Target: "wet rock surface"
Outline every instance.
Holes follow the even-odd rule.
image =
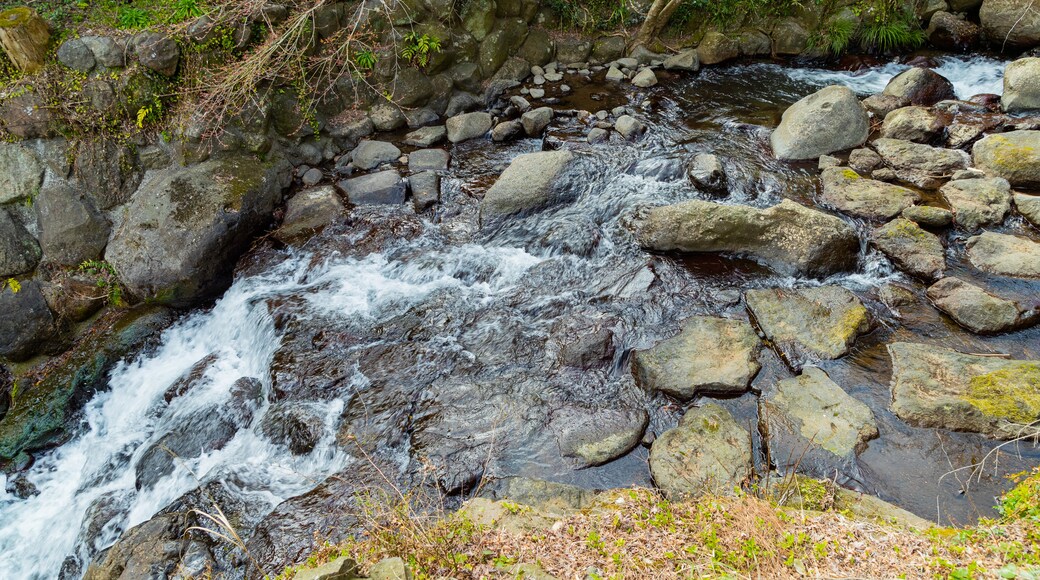
[[[920,200],[920,196],[907,188],[871,179],[864,178],[850,168],[835,167],[825,169],[821,177],[823,187],[822,202],[848,215],[873,220],[888,220],[898,215],[904,210]]]
[[[833,86],[824,89],[794,104],[784,114],[780,124],[772,134],[770,140],[774,154],[778,159],[793,160],[813,159],[825,154],[852,148],[864,144],[869,134],[869,121],[866,111],[852,91],[845,87]]]
[[[748,476],[751,463],[748,432],[737,424],[729,412],[714,403],[688,410],[677,427],[664,433],[654,441],[650,455],[650,466],[656,485],[668,496],[677,498],[709,492],[727,495]]]
[[[872,243],[898,266],[912,275],[927,279],[932,279],[941,276],[946,266],[944,249],[938,236],[924,230],[915,223],[907,219],[899,218],[876,230],[872,238]]]

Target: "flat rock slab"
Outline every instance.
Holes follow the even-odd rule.
[[[902,176],[907,172],[939,177],[950,175],[954,172],[968,167],[970,158],[966,152],[958,150],[938,148],[903,140],[882,138],[874,141],[873,145],[885,162]]]
[[[408,157],[408,170],[414,173],[426,171],[442,171],[447,169],[450,161],[450,156],[448,152],[442,149],[422,149],[410,153]]]
[[[934,279],[941,276],[945,269],[945,251],[939,238],[935,235],[922,229],[917,223],[903,218],[898,218],[877,229],[872,236],[872,243],[898,267],[915,276],[927,279]]]
[[[1000,177],[992,178],[966,179],[951,181],[940,188],[940,192],[951,207],[955,225],[969,231],[975,231],[983,227],[1001,224],[1010,210],[1011,200],[1011,189],[1008,181]]]
[[[401,150],[391,143],[380,141],[364,140],[351,153],[351,157],[355,166],[361,170],[367,171],[375,168],[384,163],[390,163],[396,161],[401,155]]]
[[[866,405],[850,396],[821,369],[814,367],[805,367],[799,376],[779,381],[776,390],[764,396],[760,402],[760,429],[768,435],[771,458],[789,468],[799,461],[806,449],[818,448],[840,459],[850,459],[865,449],[868,441],[877,437],[879,433],[874,415]]]
[[[344,193],[351,204],[356,205],[368,205],[397,204],[404,203],[407,191],[407,184],[396,170],[387,170],[381,172],[341,181],[336,184]]]
[[[275,238],[283,242],[291,241],[316,232],[333,222],[339,217],[345,208],[334,187],[330,186],[325,186],[302,191],[292,197],[287,204],[286,211],[282,224],[274,234]]]
[[[823,186],[822,201],[829,206],[849,215],[865,219],[882,221],[891,219],[920,200],[920,196],[911,190],[900,186],[862,177],[853,169],[842,167],[832,167],[824,170],[821,179]]]
[[[983,271],[999,275],[1026,278],[1040,278],[1040,244],[1024,237],[990,232],[983,232],[982,234],[969,238],[966,245],[966,254],[971,264]]]
[[[751,325],[745,321],[705,316],[696,316],[684,321],[680,334],[657,344],[649,349],[634,352],[632,360],[633,373],[638,384],[649,390],[658,390],[682,399],[689,399],[701,394],[739,394],[747,390],[751,381],[761,368],[757,360],[761,342]]]
[[[506,215],[543,206],[551,202],[553,194],[559,185],[559,178],[574,159],[573,153],[566,151],[551,151],[525,154],[517,156],[486,193],[481,206],[482,217]]]
[[[473,112],[471,113],[466,113],[449,118],[446,122],[447,139],[452,143],[458,143],[477,138],[482,137],[492,128],[492,118],[490,114],[485,112]]]
[[[404,144],[415,147],[428,148],[447,139],[447,132],[445,126],[441,125],[420,128],[405,135]]]
[[[934,345],[901,342],[888,345],[888,350],[892,360],[892,410],[910,425],[980,433],[997,439],[1011,439],[1023,435],[1024,426],[1040,418],[1040,360],[1014,360],[966,354]]]
[[[656,484],[667,497],[676,498],[707,493],[730,494],[749,476],[751,463],[750,433],[739,426],[728,411],[714,403],[687,411],[677,427],[667,431],[655,440],[651,448],[649,461],[652,475]]]
[[[1040,319],[1040,306],[1026,307],[1013,300],[1003,298],[988,292],[982,288],[955,277],[948,277],[940,280],[927,289],[927,295],[936,307],[950,316],[959,325],[977,334],[994,334],[1013,330],[1034,324]]]
[[[745,301],[756,323],[788,365],[797,370],[806,364],[821,360],[836,359],[848,353],[856,338],[870,329],[870,322],[867,310],[856,296],[847,289],[837,286],[822,286],[802,289],[779,288],[775,289],[748,290],[745,294]]]
[[[698,200],[689,201],[651,209],[637,232],[638,241],[645,248],[659,251],[704,252],[732,254],[750,257],[783,274],[826,275],[854,268],[858,260],[859,240],[854,229],[839,218],[808,208],[789,200],[767,209],[738,205],[728,205]]]
[[[578,468],[601,465],[613,460],[629,452],[639,444],[649,421],[649,415],[642,409],[587,408],[572,406],[553,411],[550,427],[556,435],[562,455],[574,459]]]

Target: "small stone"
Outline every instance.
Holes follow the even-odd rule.
[[[596,127],[592,129],[589,133],[587,137],[587,142],[591,144],[596,144],[604,142],[609,138],[609,131],[605,129]]]
[[[534,88],[529,91],[529,95],[534,99],[542,99],[545,95],[545,90],[540,88]]]
[[[502,122],[498,124],[492,129],[491,136],[493,142],[506,142],[520,137],[524,131],[522,123],[518,120],[511,120]]]
[[[645,133],[647,129],[643,123],[628,115],[623,115],[616,120],[615,128],[624,138],[631,140],[637,139]]]
[[[837,167],[842,164],[841,160],[835,157],[827,155],[824,155],[819,158],[818,163],[818,169],[823,170],[832,167]]]
[[[942,276],[945,269],[945,251],[939,238],[933,234],[921,229],[918,224],[903,218],[897,218],[874,232],[872,240],[873,244],[899,267],[912,275],[927,279],[934,279]]]
[[[618,82],[625,80],[627,78],[624,73],[615,66],[611,66],[608,70],[605,77],[607,81]]]
[[[658,80],[652,69],[648,68],[645,68],[633,77],[632,82],[633,85],[640,88],[648,88],[657,84]]]
[[[523,114],[521,118],[521,123],[527,136],[532,137],[540,136],[553,119],[553,109],[549,107],[540,107]]]
[[[405,135],[404,142],[405,145],[422,148],[427,148],[440,142],[447,138],[447,132],[445,126],[441,125],[420,128]]]
[[[941,228],[949,226],[953,220],[953,214],[948,209],[933,206],[919,205],[906,208],[902,212],[901,216],[922,226],[934,228]]]
[[[431,171],[446,170],[448,167],[450,156],[448,152],[442,149],[422,149],[414,152],[409,155],[408,164],[409,171],[416,173],[426,171]]]
[[[305,186],[314,186],[321,182],[323,178],[323,174],[321,170],[316,168],[311,168],[302,175],[301,180]]]

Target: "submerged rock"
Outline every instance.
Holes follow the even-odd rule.
[[[969,231],[974,231],[986,226],[1000,225],[1010,210],[1011,194],[1010,185],[1006,179],[999,178],[957,180],[949,182],[940,188],[940,192],[951,207],[955,225]]]
[[[398,171],[390,169],[360,177],[344,180],[337,183],[337,187],[344,192],[349,203],[353,205],[377,205],[400,204],[404,203],[407,192],[407,182],[403,179]]]
[[[927,294],[935,306],[950,316],[960,325],[975,333],[982,334],[993,334],[1009,331],[1036,323],[1040,318],[1040,306],[1027,308],[1013,300],[1002,298],[986,291],[982,288],[955,277],[948,277],[940,280],[927,289]]]
[[[382,164],[395,162],[401,155],[401,151],[394,145],[388,142],[368,140],[363,140],[351,153],[351,157],[355,166],[359,169],[366,171],[373,169]]]
[[[746,321],[704,316],[695,316],[684,321],[679,335],[661,342],[646,350],[636,350],[632,357],[632,370],[638,384],[647,390],[658,390],[682,399],[689,399],[702,394],[738,394],[744,392],[761,367],[757,360],[761,344],[753,328]]]
[[[798,289],[770,289],[750,290],[745,293],[745,300],[755,322],[787,364],[796,370],[815,361],[836,359],[848,353],[857,337],[870,330],[870,322],[867,310],[853,293],[841,286],[821,286]]]
[[[873,414],[866,405],[850,396],[821,369],[814,367],[805,367],[799,376],[779,381],[775,391],[767,394],[760,399],[759,427],[768,442],[771,459],[783,473],[795,469],[805,472],[805,467],[816,464],[827,465],[835,460],[849,461],[865,449],[869,440],[878,437],[879,431]],[[823,472],[825,468],[809,471]]]
[[[966,245],[966,254],[971,264],[983,271],[999,275],[1026,278],[1040,278],[1040,244],[1024,237],[990,232],[983,232],[982,234],[969,238]]]
[[[645,248],[659,251],[716,252],[749,256],[784,274],[828,275],[853,268],[858,260],[859,241],[853,228],[840,219],[788,200],[767,209],[736,205],[727,205],[698,200],[691,200],[677,204],[653,208],[639,228],[637,235],[640,244]]]
[[[1009,439],[1021,436],[1026,425],[1040,418],[1040,361],[1020,360],[965,354],[939,346],[901,342],[888,345],[888,350],[892,360],[892,408],[896,415],[914,426],[974,432],[1001,439]]]
[[[919,200],[920,196],[907,188],[861,177],[857,172],[849,168],[833,167],[824,170],[821,179],[823,186],[822,201],[833,208],[855,217],[874,220],[887,220],[896,216]]]
[[[673,498],[706,493],[730,494],[750,475],[751,463],[750,434],[737,424],[729,412],[716,404],[710,404],[687,411],[677,427],[667,431],[655,440],[651,448],[649,462],[652,475],[656,484],[666,496]]]
[[[518,155],[485,194],[481,207],[482,218],[506,215],[543,206],[551,202],[554,195],[562,186],[559,179],[574,159],[573,153],[566,151],[550,151]]]
[[[869,135],[869,119],[867,113],[853,92],[846,87],[834,85],[823,89],[796,102],[783,113],[781,123],[773,132],[770,139],[775,157],[784,160],[801,160],[814,159],[826,154],[856,147],[864,143]]]
[[[695,186],[710,193],[722,194],[726,192],[728,182],[724,167],[721,161],[716,155],[708,153],[702,153],[694,156],[687,164],[687,174]]]
[[[904,218],[899,218],[874,231],[871,242],[900,268],[915,276],[930,279],[940,277],[945,269],[945,251],[939,238],[935,235],[922,229],[915,223]]]
[[[976,166],[988,174],[1006,179],[1012,187],[1040,188],[1040,131],[1032,130],[1022,130],[989,135],[974,144],[972,151],[972,157]]]
[[[549,427],[555,432],[563,456],[575,459],[578,467],[585,467],[601,465],[624,455],[637,446],[641,440],[650,419],[646,411],[641,409],[607,408],[588,408],[569,406],[553,412]]]

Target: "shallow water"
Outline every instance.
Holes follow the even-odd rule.
[[[594,147],[583,144],[586,128],[574,117],[554,120],[546,142],[558,142],[578,155],[567,202],[481,230],[477,216],[480,197],[512,156],[544,147],[540,139],[499,146],[477,141],[456,146],[438,211],[417,217],[407,208],[362,208],[297,250],[263,246],[247,259],[233,286],[213,308],[191,314],[164,333],[160,349],[119,366],[108,390],[87,405],[81,435],[62,447],[40,455],[27,477],[41,492],[27,501],[0,495],[0,569],[11,578],[54,578],[69,555],[80,563],[202,482],[221,481],[264,513],[348,465],[356,449],[336,438],[349,431],[365,449],[395,463],[412,483],[432,476],[445,487],[466,487],[474,478],[522,475],[593,487],[651,485],[644,446],[605,466],[579,470],[559,453],[552,416],[563,408],[637,408],[650,413],[650,432],[659,433],[676,424],[684,406],[636,387],[629,373],[628,354],[674,334],[685,317],[705,312],[746,319],[738,292],[748,288],[840,284],[859,294],[873,314],[877,330],[861,338],[850,355],[821,365],[837,383],[874,410],[881,433],[850,471],[833,477],[942,523],[965,523],[990,512],[993,497],[1008,485],[1001,477],[1040,462],[1040,455],[1029,445],[1012,446],[987,459],[981,478],[967,485],[967,472],[946,473],[979,462],[998,445],[979,436],[908,427],[889,412],[889,362],[883,345],[896,339],[933,343],[969,352],[1006,352],[1017,358],[1040,358],[1040,329],[984,339],[965,333],[924,303],[895,314],[876,301],[877,287],[895,281],[923,294],[923,286],[894,270],[884,257],[864,247],[858,271],[818,281],[779,276],[760,264],[715,256],[650,255],[635,245],[627,225],[642,208],[706,196],[688,185],[681,165],[694,153],[709,150],[724,158],[733,188],[722,201],[768,207],[787,197],[812,205],[816,192],[815,167],[775,162],[768,154],[768,134],[787,105],[827,84],[844,83],[863,95],[877,91],[905,66],[891,65],[860,73],[786,67],[767,63],[708,69],[698,76],[666,78],[657,88],[630,96],[608,91],[601,101],[590,100],[598,85],[578,83],[560,108],[607,108],[628,99],[651,128],[643,141]],[[258,409],[223,448],[178,461],[174,472],[139,490],[135,472],[147,447],[202,413],[221,413],[232,404],[232,385],[244,376],[259,379],[263,396]],[[262,435],[261,422],[274,404],[307,404],[324,418],[325,433],[312,451],[299,456]],[[998,91],[1003,63],[984,58],[945,57],[938,71],[950,77],[961,97]],[[557,360],[575,330],[597,325],[610,330],[610,352],[588,369],[565,368]],[[88,540],[80,532],[92,503],[114,494],[122,500],[99,535]],[[163,402],[167,389],[203,358],[215,355],[191,394]],[[951,273],[1007,289],[1007,282],[982,277],[959,258],[964,236],[949,235]],[[753,391],[766,391],[791,372],[766,349]],[[755,436],[756,394],[722,401]],[[1037,236],[1014,219],[1005,228]]]

